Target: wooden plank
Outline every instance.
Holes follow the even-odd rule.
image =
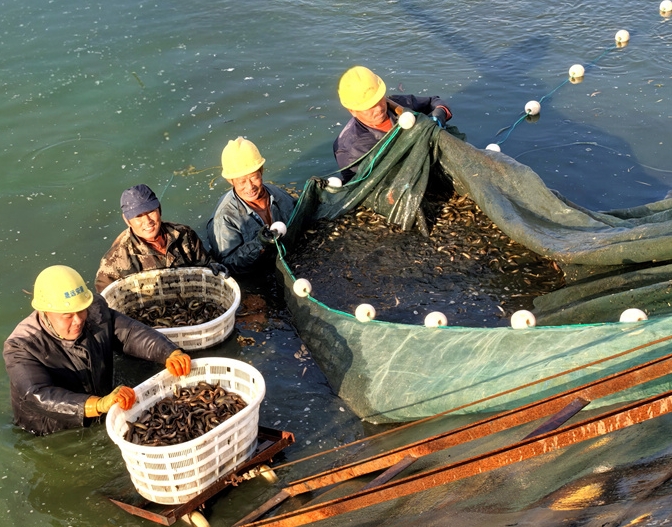
[[[527,439],[558,428],[591,402],[584,399],[578,398],[564,408],[564,409],[557,413],[550,419],[522,439]]]
[[[237,522],[231,527],[237,527],[251,522],[260,517],[284,501],[292,495],[287,492],[288,491],[282,490],[272,498]]]
[[[377,487],[387,482],[415,462],[417,458],[410,456],[408,456],[404,459],[388,469],[373,480],[364,486],[359,491],[366,490]]]

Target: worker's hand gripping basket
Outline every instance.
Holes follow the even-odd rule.
[[[136,309],[159,305],[167,305],[182,300],[195,300],[203,302],[215,302],[227,310],[215,319],[197,325],[173,327],[157,328],[179,347],[186,350],[203,349],[222,342],[233,331],[235,320],[235,313],[241,301],[240,288],[233,278],[224,278],[222,273],[215,276],[209,268],[199,267],[184,267],[152,270],[129,275],[110,284],[101,293],[111,308],[126,314]]]
[[[193,360],[190,375],[176,378],[165,370],[155,375],[135,388],[137,400],[132,409],[123,412],[116,403],[107,415],[106,424],[108,435],[120,448],[132,481],[139,494],[151,501],[162,504],[178,504],[187,502],[201,493],[216,480],[234,470],[252,456],[257,446],[259,407],[265,393],[265,383],[261,374],[253,367],[238,360],[223,358],[204,358]],[[129,427],[127,422],[133,422],[146,410],[152,407],[163,398],[171,395],[175,384],[184,387],[196,386],[201,380],[212,385],[218,384],[228,392],[234,392],[243,398],[247,406],[212,430],[190,441],[170,446],[145,446],[132,443],[123,438]]]

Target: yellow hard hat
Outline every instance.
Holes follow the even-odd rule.
[[[233,179],[245,176],[255,172],[261,168],[266,161],[261,155],[254,143],[240,136],[235,140],[230,140],[222,152],[221,158],[222,168],[222,176],[227,179]]]
[[[339,82],[338,93],[342,105],[347,109],[355,111],[362,111],[370,109],[382,99],[386,92],[386,85],[380,77],[367,68],[362,66],[355,66],[344,73]]]
[[[82,311],[90,306],[93,300],[93,295],[78,272],[68,266],[60,265],[54,265],[43,270],[35,280],[32,306],[34,310],[58,313],[73,313]]]

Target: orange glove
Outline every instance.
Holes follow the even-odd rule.
[[[89,397],[85,404],[85,417],[95,417],[108,412],[115,403],[119,403],[122,410],[129,410],[135,402],[136,396],[133,389],[125,386],[118,386],[109,394],[103,397],[93,396]]]
[[[191,357],[178,348],[177,350],[173,351],[166,361],[166,367],[171,374],[177,377],[190,374],[191,368]]]

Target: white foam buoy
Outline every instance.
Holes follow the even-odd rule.
[[[443,313],[436,311],[428,313],[424,320],[424,325],[427,327],[432,327],[447,326],[447,317]]]
[[[328,186],[336,188],[338,188],[342,187],[343,183],[341,179],[335,176],[332,176],[327,179],[328,185]]]
[[[368,322],[374,319],[376,314],[375,308],[369,304],[360,304],[355,311],[355,317],[361,322]]]
[[[629,41],[630,37],[629,32],[626,30],[620,30],[615,34],[615,39],[617,43],[626,43]]]
[[[519,310],[514,313],[511,317],[511,327],[515,329],[524,329],[536,326],[536,319],[534,315],[529,311],[525,310]]]
[[[416,119],[415,115],[411,112],[406,111],[399,116],[398,121],[399,126],[403,129],[409,129],[415,125]]]
[[[312,285],[307,279],[301,278],[295,281],[293,285],[293,290],[296,295],[300,297],[307,297],[312,291]]]
[[[270,230],[276,232],[278,237],[281,237],[285,235],[287,231],[287,227],[284,223],[280,221],[276,221],[270,225]]]
[[[635,308],[630,308],[625,310],[621,313],[619,321],[622,323],[630,323],[648,320],[647,316],[642,310]]]
[[[660,5],[660,12],[663,13],[672,13],[672,0],[663,0]]]
[[[492,144],[488,144],[485,149],[488,150],[494,151],[501,152],[501,149],[499,145],[495,143],[490,143]]]
[[[528,102],[525,106],[525,110],[526,114],[531,115],[537,115],[540,113],[541,107],[540,103],[537,101],[533,100]]]
[[[267,465],[261,465],[257,468],[259,469],[259,473],[268,483],[273,484],[278,483],[279,479],[275,472]]]
[[[585,68],[580,64],[574,64],[569,70],[569,77],[572,79],[576,79],[581,78],[584,76],[585,72]]]
[[[202,514],[197,511],[193,511],[185,515],[180,518],[188,525],[195,527],[210,527],[209,523]]]

